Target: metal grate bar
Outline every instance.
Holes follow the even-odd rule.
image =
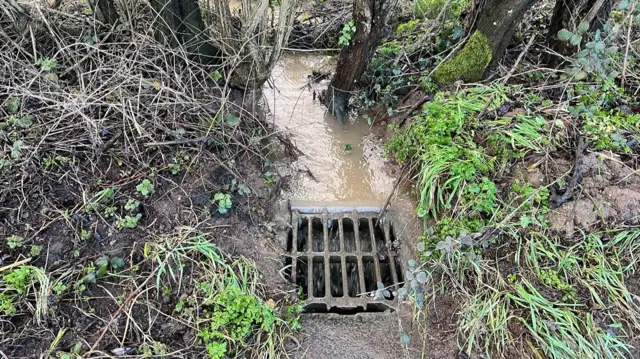
[[[309,256],[307,258],[307,265],[308,269],[307,276],[307,295],[310,299],[314,298],[314,293],[313,288],[315,281],[315,279],[313,275],[313,257]]]
[[[367,284],[373,285],[373,281],[383,282],[382,273],[387,286],[391,279],[393,288],[398,289],[399,272],[397,274],[395,254],[392,250],[391,233],[392,227],[388,221],[378,221],[376,212],[359,213],[355,211],[329,214],[326,210],[321,212],[303,213],[292,211],[292,231],[290,248],[291,266],[291,280],[295,283],[305,283],[299,274],[306,274],[306,285],[307,305],[317,309],[319,304],[324,304],[328,310],[333,307],[362,307],[367,308],[369,303],[381,303],[390,308],[394,307],[388,299],[374,300],[373,296],[362,294],[367,292]],[[388,249],[388,259],[379,260],[378,253],[383,245]],[[362,239],[365,234],[361,229],[361,220],[363,230],[368,228],[370,245],[363,246]],[[306,272],[299,267],[306,261]],[[349,288],[356,294],[355,298],[349,295]],[[347,228],[347,218],[352,224]],[[347,271],[347,266],[351,267],[351,272]],[[368,265],[365,271],[365,258]],[[318,226],[322,225],[322,233]],[[324,293],[320,290],[324,285]],[[306,234],[306,238],[299,237]]]
[[[338,232],[339,236],[339,249],[341,264],[342,272],[341,270],[342,277],[343,297],[349,297],[348,290],[348,280],[347,275],[346,256],[344,255],[346,252],[344,234],[343,219],[338,219],[334,221],[338,224],[339,228]]]
[[[359,233],[359,226],[357,212],[354,211],[351,220],[353,225],[354,231],[355,244],[357,260],[358,263],[357,266],[360,293],[357,294],[357,296],[361,296],[361,292],[362,293],[366,292],[366,289],[364,277],[364,269],[362,257],[361,253],[361,241]]]
[[[331,296],[331,292],[330,263],[330,256],[326,255],[324,257],[324,269],[325,289],[324,293],[326,298]],[[324,247],[323,248],[325,254],[330,252],[329,244],[328,227],[328,220],[325,216],[323,219],[322,217]]]
[[[300,217],[299,217],[297,212],[294,212],[292,216],[292,232],[291,255],[291,279],[292,283],[297,284],[297,249],[298,233],[299,221]]]
[[[382,282],[382,277],[380,267],[379,259],[377,253],[378,250],[375,236],[375,232],[372,219],[367,219],[368,222],[371,241],[372,251],[372,255],[374,263],[375,273],[376,282]]]

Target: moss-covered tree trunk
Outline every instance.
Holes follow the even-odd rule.
[[[160,16],[156,19],[155,26],[155,35],[157,40],[173,48],[179,47],[183,47],[189,55],[191,57],[202,63],[209,64],[214,63],[219,57],[219,50],[209,42],[205,33],[206,28],[203,20],[201,11],[197,0],[151,0],[151,4],[154,9]]]
[[[389,29],[388,23],[392,16],[396,1],[384,0],[355,0],[353,7],[353,18],[356,24],[356,31],[348,46],[342,49],[337,65],[335,74],[328,88],[327,96],[325,101],[329,110],[337,120],[344,124],[347,111],[348,103],[352,93],[358,86],[363,75],[380,42]]]
[[[462,80],[466,82],[473,82],[481,80],[486,73],[488,68],[494,68],[502,58],[512,38],[518,23],[522,18],[525,12],[531,8],[537,0],[486,0],[482,7],[477,8],[477,20],[475,29],[468,41],[459,53],[442,64],[434,73],[435,80],[439,83],[450,83],[457,80]]]
[[[589,31],[593,32],[597,29],[601,29],[604,24],[608,19],[614,4],[614,0],[557,0],[555,4],[553,15],[548,31],[546,39],[549,47],[560,55],[571,55],[575,50],[575,46],[573,46],[567,41],[560,41],[557,37],[557,33],[563,28],[574,32],[577,27],[581,22],[586,21],[589,23]],[[549,64],[556,65],[562,58],[549,53],[545,59]]]

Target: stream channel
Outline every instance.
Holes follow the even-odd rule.
[[[384,171],[386,160],[382,155],[381,142],[371,132],[371,127],[364,118],[352,116],[344,126],[340,124],[314,95],[326,87],[326,83],[310,83],[308,77],[312,71],[331,71],[335,65],[334,57],[317,54],[297,54],[284,54],[272,74],[273,84],[267,85],[264,92],[270,109],[270,118],[278,130],[288,133],[292,143],[304,154],[292,165],[294,170],[304,172],[308,169],[312,175],[299,176],[288,192],[283,195],[290,200],[292,206],[379,208],[383,206],[396,181]]]

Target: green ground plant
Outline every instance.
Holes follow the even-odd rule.
[[[126,215],[123,217],[117,220],[115,224],[119,228],[133,229],[137,228],[138,224],[138,223],[142,217],[142,213],[139,213],[135,215]]]
[[[232,207],[231,195],[227,193],[220,193],[220,192],[215,194],[213,200],[214,202],[217,206],[218,212],[221,214],[226,214]]]
[[[148,179],[146,177],[141,183],[136,186],[136,190],[146,198],[147,198],[152,194],[154,193],[154,186],[152,182]]]
[[[243,257],[233,260],[225,255],[203,235],[192,235],[186,239],[167,238],[155,243],[148,243],[144,250],[145,256],[154,260],[159,265],[156,278],[156,289],[164,285],[174,288],[179,288],[184,285],[183,281],[190,277],[197,291],[179,301],[174,310],[183,318],[198,327],[197,339],[212,359],[224,358],[242,354],[256,344],[263,357],[276,357],[277,348],[281,345],[282,335],[296,326],[297,316],[292,312],[282,320],[274,308],[274,304],[260,300],[262,288],[259,283],[260,274],[252,263]],[[184,277],[183,272],[188,266],[195,275]]]
[[[447,2],[446,0],[417,0],[413,2],[413,12],[416,17],[425,17],[433,20],[439,15]],[[466,9],[469,5],[469,1],[465,0],[455,0],[448,3],[449,8],[447,10],[447,18],[451,20],[459,17],[464,9]]]
[[[6,242],[9,248],[14,249],[22,247],[24,243],[24,238],[21,236],[15,235],[11,235],[6,238]]]

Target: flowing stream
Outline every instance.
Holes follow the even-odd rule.
[[[382,207],[392,189],[395,180],[384,171],[385,160],[382,156],[381,141],[375,138],[366,120],[362,118],[352,118],[343,126],[329,114],[326,108],[318,99],[314,99],[314,89],[318,92],[327,86],[321,83],[313,83],[309,87],[308,77],[312,71],[331,71],[335,65],[335,61],[332,57],[319,54],[284,54],[273,72],[273,83],[266,86],[264,93],[269,104],[270,116],[277,129],[288,133],[291,140],[303,154],[292,166],[292,171],[303,172],[308,169],[313,175],[297,176],[289,192],[285,194],[293,205],[310,206],[361,206]]]

